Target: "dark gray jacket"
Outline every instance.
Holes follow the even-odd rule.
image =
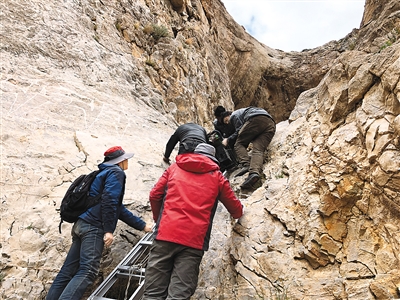
[[[236,110],[231,114],[230,118],[230,122],[235,128],[235,133],[234,133],[230,136],[229,136],[228,140],[236,139],[240,130],[245,123],[246,122],[253,117],[261,115],[265,115],[273,120],[272,116],[265,110],[261,108],[253,107],[246,107],[248,108],[244,108]]]

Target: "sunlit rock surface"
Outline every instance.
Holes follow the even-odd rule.
[[[148,192],[167,166],[161,159],[167,140],[179,124],[189,121],[198,122],[211,131],[212,111],[217,104],[231,109],[252,105],[265,107],[277,120],[277,132],[267,152],[262,183],[253,191],[241,191],[239,187],[245,177],[230,177],[230,182],[245,206],[245,215],[236,223],[221,205],[216,214],[210,250],[204,255],[198,287],[193,299],[327,299],[399,299],[400,272],[400,4],[397,0],[367,1],[361,26],[339,41],[332,41],[315,49],[286,53],[259,43],[229,16],[220,1],[161,1],[157,0],[123,1],[27,1],[7,0],[0,3],[1,107],[1,157],[0,298],[5,299],[43,299],[64,260],[70,244],[70,224],[63,224],[60,235],[58,208],[69,183],[77,176],[95,169],[107,147],[118,145],[135,153],[129,164],[125,203],[133,212],[151,222]],[[105,252],[100,274],[93,288],[116,266],[143,234],[119,223],[114,244]]]

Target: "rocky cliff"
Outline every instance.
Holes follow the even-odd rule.
[[[165,144],[177,125],[187,121],[198,122],[211,131],[212,109],[218,104],[231,109],[252,105],[265,107],[277,120],[277,132],[268,150],[262,183],[256,190],[244,193],[238,187],[243,178],[230,178],[232,185],[246,207],[246,214],[235,224],[221,206],[216,216],[210,250],[204,257],[198,288],[192,299],[399,299],[400,272],[400,4],[398,0],[367,0],[361,26],[339,41],[332,41],[315,49],[286,53],[259,43],[231,18],[219,0],[129,0],[111,1],[89,0],[43,1],[6,0],[0,3],[1,107],[1,159],[0,296],[4,299],[42,299],[63,262],[70,243],[69,224],[62,225],[62,234],[58,233],[59,216],[57,210],[62,196],[73,178],[96,168],[108,146],[119,145],[135,154],[129,166],[125,205],[151,223],[148,192],[167,166],[161,160]],[[99,281],[122,259],[143,234],[119,223],[115,244],[104,255]]]

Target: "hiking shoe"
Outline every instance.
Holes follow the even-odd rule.
[[[248,189],[252,187],[259,179],[260,178],[258,174],[256,173],[251,173],[244,182],[241,186],[242,189]]]
[[[235,176],[236,177],[241,176],[245,174],[249,171],[249,166],[243,166]]]

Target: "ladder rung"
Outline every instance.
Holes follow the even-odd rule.
[[[120,271],[135,273],[145,273],[145,268],[138,267],[132,266],[119,266],[118,269]]]
[[[152,245],[152,241],[141,241],[140,244],[145,245]]]
[[[130,297],[129,300],[138,300],[142,298],[144,289],[145,269],[143,266],[147,263],[149,247],[152,243],[154,239],[154,232],[150,232],[143,236],[142,238],[131,250],[120,263],[107,277],[88,298],[91,300],[117,300],[104,297],[103,296],[111,289],[118,278],[134,278],[139,281],[139,285]]]
[[[119,272],[114,275],[118,278],[131,278],[133,277],[139,279],[144,279],[145,277],[144,273],[143,275],[134,274],[124,273],[121,273]]]

